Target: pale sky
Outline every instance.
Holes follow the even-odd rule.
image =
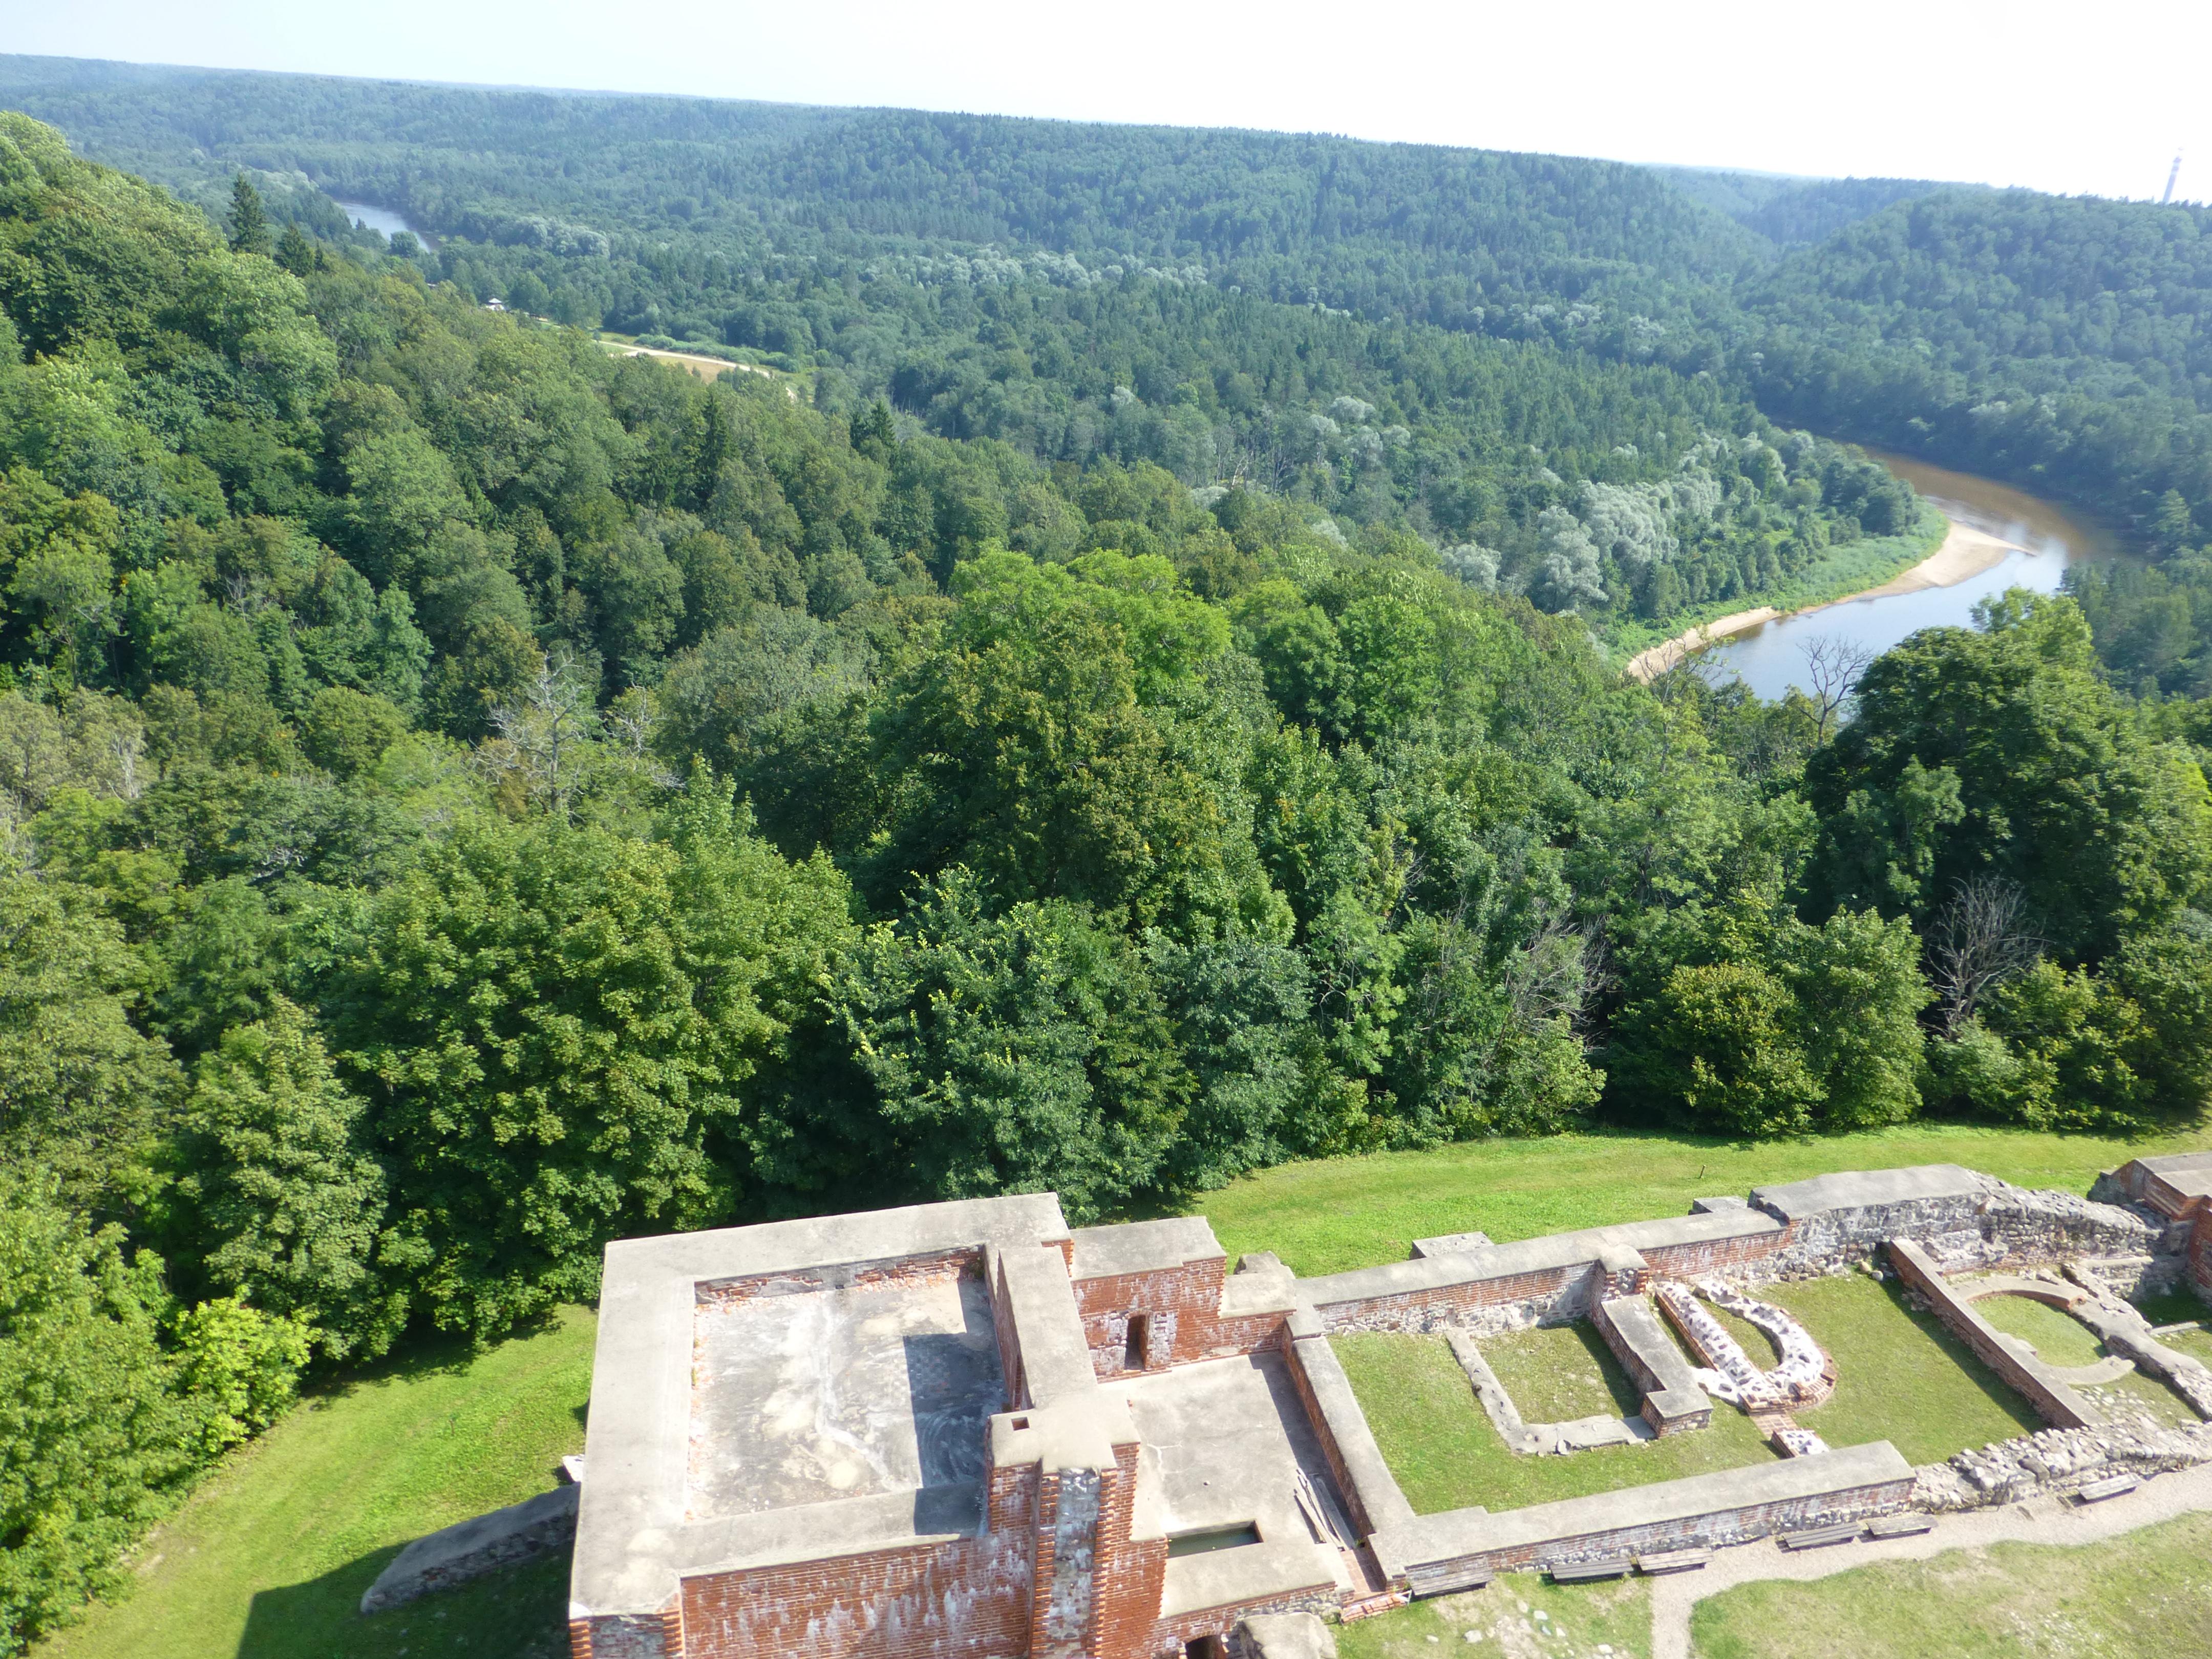
[[[633,0],[624,6],[553,0],[0,0],[0,51],[362,76],[1286,130],[1792,173],[1923,177],[2155,198],[2177,149],[2186,149],[2177,198],[2212,199],[2212,3],[2174,0],[1865,0],[1843,6],[1802,0],[1462,3],[1121,0],[1085,5],[869,0]]]

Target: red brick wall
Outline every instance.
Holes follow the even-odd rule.
[[[1333,1587],[1326,1590],[1197,1610],[1154,1621],[1145,1651],[1147,1656],[1179,1656],[1187,1642],[1209,1635],[1230,1636],[1241,1619],[1250,1615],[1321,1610],[1339,1606],[1340,1597]]]
[[[1074,1281],[1074,1290],[1096,1374],[1102,1379],[1124,1373],[1127,1317],[1133,1313],[1150,1315],[1154,1322],[1146,1370],[1196,1362],[1227,1352],[1247,1353],[1263,1349],[1278,1341],[1287,1316],[1280,1311],[1223,1319],[1219,1311],[1225,1273],[1225,1258],[1209,1258],[1168,1268]]]
[[[1203,1358],[1216,1343],[1215,1335],[1225,1260],[1212,1258],[1161,1269],[1074,1281],[1074,1291],[1097,1375],[1103,1378],[1122,1372],[1128,1315],[1134,1313],[1151,1316],[1153,1336],[1146,1369],[1154,1370]]]
[[[1315,1394],[1304,1368],[1299,1344],[1285,1338],[1282,1345],[1288,1375],[1294,1385],[1307,1420],[1322,1449],[1336,1486],[1350,1511],[1349,1518],[1358,1536],[1364,1538],[1376,1528],[1362,1501],[1358,1484],[1352,1478],[1334,1433]]]
[[[1321,1306],[1317,1310],[1329,1330],[1373,1321],[1379,1329],[1400,1319],[1410,1325],[1437,1314],[1475,1310],[1516,1302],[1552,1299],[1589,1273],[1592,1264],[1580,1263],[1567,1267],[1488,1279],[1472,1279],[1405,1292]]]
[[[2190,1273],[2198,1294],[2212,1300],[2212,1205],[2199,1209],[2193,1223],[2189,1249]]]
[[[981,1252],[973,1248],[961,1248],[860,1265],[803,1268],[698,1282],[694,1289],[697,1302],[702,1304],[740,1303],[750,1299],[769,1285],[825,1288],[930,1279],[962,1273],[981,1274]]]
[[[975,1538],[685,1579],[682,1590],[684,1659],[751,1659],[759,1655],[787,1655],[809,1659],[991,1659],[1019,1652],[1027,1645],[1030,1607],[1029,1539],[1025,1534],[992,1534]]]
[[[2142,1185],[2143,1200],[2164,1214],[2177,1219],[2185,1218],[2194,1211],[2207,1207],[2203,1198],[2185,1195],[2162,1176],[2147,1172]]]
[[[1002,1263],[998,1273],[993,1275],[989,1285],[994,1336],[999,1350],[1008,1408],[1018,1409],[1031,1405]]]
[[[1641,1250],[1650,1274],[1665,1277],[1692,1278],[1730,1267],[1765,1259],[1780,1252],[1787,1243],[1792,1230],[1785,1229],[1732,1238],[1656,1246]]]
[[[1152,1650],[1149,1643],[1160,1604],[1169,1544],[1164,1538],[1137,1542],[1130,1540],[1137,1475],[1137,1446],[1118,1448],[1119,1467],[1108,1473],[1101,1505],[1097,1551],[1094,1559],[1095,1589],[1093,1637],[1086,1651],[1098,1659],[1142,1659]]]

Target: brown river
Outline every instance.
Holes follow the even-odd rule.
[[[1805,645],[1815,638],[1837,638],[1881,653],[1924,627],[1971,625],[1975,605],[2012,587],[2055,592],[2068,566],[2081,559],[2113,556],[2119,550],[2115,537],[2065,508],[2002,483],[1869,448],[1865,453],[1898,475],[1958,524],[2008,544],[2011,550],[1996,562],[1948,585],[1850,599],[1765,622],[1711,646],[1701,654],[1712,669],[1738,673],[1761,698],[1774,699],[1806,678]]]

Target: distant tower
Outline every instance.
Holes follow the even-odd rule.
[[[2166,204],[2172,202],[2182,157],[2181,152],[2178,150],[2172,165],[2160,204]]]

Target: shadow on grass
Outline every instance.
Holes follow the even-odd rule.
[[[343,1399],[361,1389],[394,1382],[441,1375],[461,1376],[492,1349],[509,1342],[546,1334],[558,1326],[564,1310],[557,1308],[520,1323],[490,1340],[477,1342],[465,1334],[428,1330],[410,1331],[383,1358],[349,1368],[342,1374],[315,1378],[301,1389],[301,1402],[313,1406]]]
[[[568,1652],[565,1620],[569,1560],[567,1553],[506,1569],[381,1613],[365,1617],[357,1611],[362,1595],[399,1552],[398,1546],[371,1553],[307,1582],[256,1592],[237,1650],[237,1659],[389,1659],[404,1650],[413,1656],[471,1652],[506,1659],[562,1659]]]

